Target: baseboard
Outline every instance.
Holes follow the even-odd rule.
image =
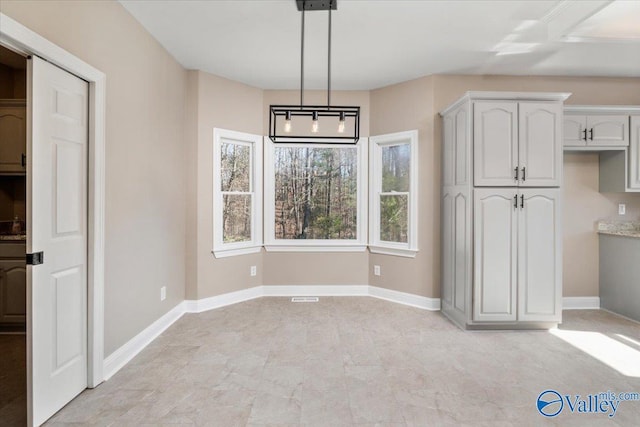
[[[264,296],[262,286],[258,286],[242,290],[223,294],[198,300],[189,300],[185,301],[185,311],[188,313],[199,313],[253,299]]]
[[[324,297],[333,296],[369,296],[405,305],[433,311],[440,310],[440,298],[430,298],[368,285],[302,285],[300,286],[259,286],[247,289],[198,300],[185,300],[179,304],[106,358],[104,360],[104,381],[109,379],[171,325],[186,313],[198,313],[262,297],[279,297],[312,296]]]
[[[600,297],[563,297],[563,310],[586,309],[600,309]]]
[[[149,344],[183,315],[185,312],[185,302],[183,301],[133,338],[104,359],[103,369],[104,375],[104,381],[110,378],[139,353]]]
[[[263,287],[263,296],[277,297],[310,296],[368,296],[368,285],[299,285],[285,286],[267,285]]]
[[[414,307],[431,311],[438,311],[441,307],[440,298],[431,298],[402,292],[373,286],[369,286],[369,295],[373,297],[389,301],[396,303]]]

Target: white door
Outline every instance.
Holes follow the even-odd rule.
[[[44,252],[44,264],[27,267],[28,306],[28,412],[30,424],[40,425],[87,387],[87,161],[88,139],[88,83],[37,57],[32,57],[29,63],[30,92],[28,98],[31,134],[28,143],[29,158],[27,174],[28,228],[27,252]]]
[[[520,179],[519,187],[560,187],[563,162],[562,119],[562,103],[531,102],[521,102],[519,106],[519,155]]]
[[[479,101],[474,103],[474,186],[517,186],[516,174],[515,170],[518,166],[518,135],[517,126],[518,106],[516,102],[500,101]]]
[[[560,189],[521,189],[519,197],[518,247],[518,321],[561,321],[561,282],[562,278],[561,241]]]
[[[628,130],[629,116],[625,115],[593,115],[587,117],[587,146],[617,146],[624,147],[629,145],[629,135]]]
[[[582,115],[564,115],[563,132],[563,137],[564,141],[563,145],[569,147],[581,147],[586,145],[587,136],[586,127],[586,116]]]
[[[474,321],[516,321],[517,240],[517,189],[474,189],[474,274],[473,317]]]
[[[640,116],[632,116],[630,121],[631,129],[630,133],[629,162],[629,189],[640,189]]]

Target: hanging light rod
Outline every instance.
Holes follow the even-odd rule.
[[[331,106],[331,56],[332,10],[337,10],[337,0],[296,0],[297,9],[301,12],[301,56],[300,79],[300,105],[270,105],[269,136],[274,143],[327,143],[356,144],[359,139],[359,124],[360,106]],[[328,11],[327,105],[304,105],[304,53],[305,15],[306,11]],[[325,118],[324,124],[319,123],[321,118]],[[300,119],[300,117],[309,117],[310,119]]]

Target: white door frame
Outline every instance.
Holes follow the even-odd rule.
[[[104,343],[104,242],[105,176],[105,115],[106,75],[98,70],[4,14],[0,13],[0,44],[4,45],[27,55],[36,55],[83,79],[89,83],[89,135],[88,178],[88,300],[88,341],[88,388],[94,388],[103,381]]]

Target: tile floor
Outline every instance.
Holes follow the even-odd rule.
[[[85,391],[50,420],[49,426],[72,425],[134,426],[157,425],[265,426],[270,425],[347,426],[351,425],[406,426],[474,425],[499,426],[585,426],[592,425],[623,426],[638,425],[640,402],[621,402],[614,419],[601,414],[573,414],[565,409],[557,418],[546,419],[536,411],[536,398],[545,389],[556,389],[562,393],[586,395],[603,391],[640,392],[640,325],[602,311],[565,311],[561,331],[583,331],[622,346],[627,359],[615,356],[609,363],[626,373],[625,375],[547,331],[523,332],[462,332],[438,312],[428,312],[369,297],[321,298],[319,303],[292,303],[286,298],[262,298],[199,314],[185,315],[116,375],[95,389]]]

